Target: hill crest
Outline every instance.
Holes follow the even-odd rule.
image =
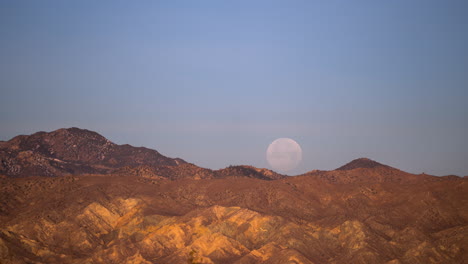
[[[337,170],[350,170],[360,168],[368,168],[385,167],[390,168],[389,166],[385,165],[368,158],[362,157],[364,158],[360,158],[353,160],[350,162],[336,169]]]
[[[152,149],[141,147],[135,147],[127,144],[117,145],[98,133],[93,131],[73,127],[71,128],[63,128],[50,132],[38,132],[31,135],[20,135],[0,144],[0,174],[11,177],[44,176],[54,177],[68,175],[97,174],[137,175],[149,178],[166,178],[170,179],[191,178],[198,179],[236,177],[256,178],[266,180],[273,180],[286,177],[268,169],[262,169],[247,165],[230,166],[224,169],[214,170],[199,167],[180,158],[169,158]]]

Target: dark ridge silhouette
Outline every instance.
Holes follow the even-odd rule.
[[[351,170],[359,168],[369,168],[384,167],[388,167],[390,166],[384,165],[368,158],[358,158],[336,169],[337,170]]]
[[[71,174],[102,174],[110,173],[120,167],[145,165],[152,166],[175,166],[185,163],[181,158],[174,159],[166,157],[154,150],[142,147],[134,147],[127,144],[123,145],[117,145],[95,132],[74,127],[66,129],[60,129],[50,132],[39,132],[28,136],[22,135],[0,144],[0,173],[14,177],[33,176],[61,176]]]
[[[67,175],[96,174],[113,174],[138,175],[146,177],[175,179],[186,178],[193,178],[202,179],[209,178],[242,177],[257,178],[267,180],[281,179],[285,176],[267,169],[260,169],[250,166],[233,166],[215,171],[198,167],[179,158],[169,158],[154,150],[142,147],[134,147],[128,144],[120,145],[115,144],[96,132],[73,127],[66,129],[60,129],[50,132],[38,132],[28,136],[26,135],[17,136],[8,141],[0,143],[0,173],[11,177],[44,176],[56,177]]]

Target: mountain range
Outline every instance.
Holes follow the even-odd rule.
[[[0,143],[0,263],[267,263],[464,263],[468,258],[468,177],[447,176],[439,177],[423,174],[411,174],[366,158],[359,158],[334,170],[326,171],[315,170],[291,178],[270,170],[241,165],[217,170],[202,168],[178,158],[170,158],[148,148],[117,145],[95,132],[77,128],[70,128],[18,137]]]
[[[40,132],[28,136],[22,135],[5,142],[0,142],[0,174],[12,177],[37,176],[49,176],[53,177],[69,175],[98,174],[117,174],[136,175],[149,177],[174,179],[181,178],[220,178],[239,175],[264,179],[279,179],[285,176],[266,169],[258,169],[251,166],[231,166],[227,168],[215,171],[198,167],[179,158],[169,158],[154,150],[142,147],[135,147],[128,145],[118,145],[110,141],[96,132],[77,128],[59,129],[50,133]]]

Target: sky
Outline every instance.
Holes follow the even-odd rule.
[[[468,1],[399,0],[391,1],[207,1],[16,1],[0,1],[0,140],[8,140],[17,135],[68,127],[78,127],[96,131],[116,143],[154,148],[168,157],[179,157],[203,167],[216,169],[240,163],[269,168],[265,155],[268,145],[277,138],[287,137],[298,141],[303,151],[303,162],[289,175],[294,175],[315,169],[334,169],[356,158],[366,157],[412,173],[468,175]]]

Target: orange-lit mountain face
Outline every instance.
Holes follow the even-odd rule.
[[[443,177],[410,174],[368,159],[355,160],[333,171],[314,171],[295,177],[286,177],[269,170],[246,166],[234,166],[215,171],[198,167],[179,159],[168,158],[151,149],[116,145],[94,132],[74,128],[16,137],[9,141],[0,143],[0,243],[0,263],[463,263],[468,257],[468,179],[453,176]]]

